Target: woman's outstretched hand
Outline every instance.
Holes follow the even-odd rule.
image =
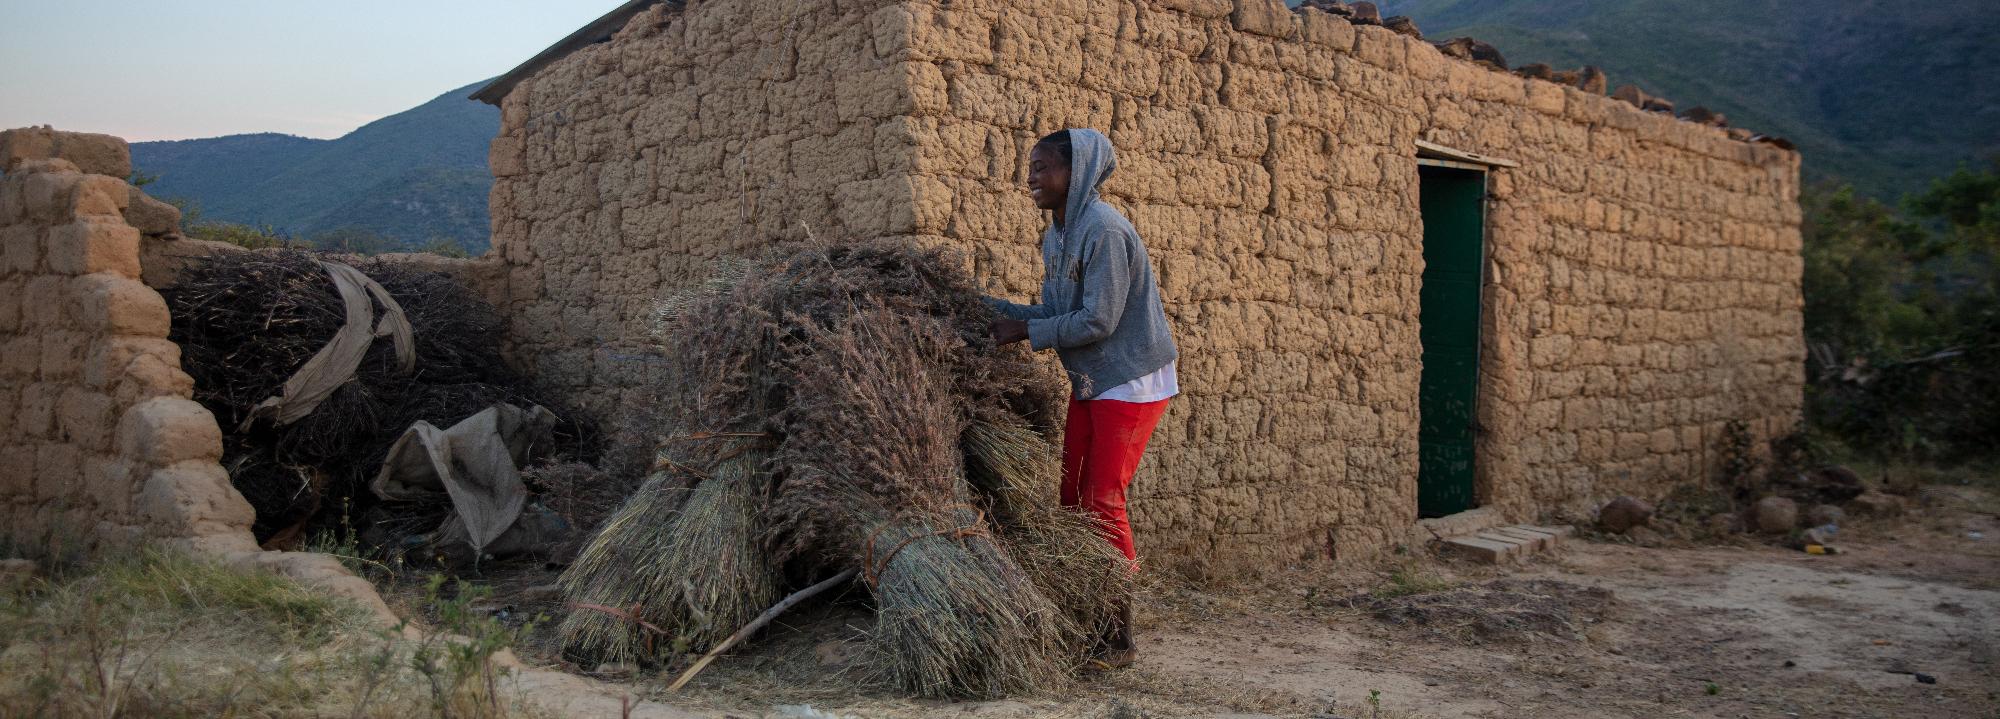
[[[990,323],[989,331],[997,346],[1002,346],[1029,339],[1028,330],[1026,321],[1003,318]]]

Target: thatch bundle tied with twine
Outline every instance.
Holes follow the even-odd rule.
[[[884,241],[783,247],[743,269],[733,281],[671,300],[660,338],[668,370],[646,415],[658,447],[651,477],[587,545],[560,583],[573,609],[560,628],[573,656],[672,663],[681,652],[729,646],[772,615],[767,609],[788,583],[858,575],[873,597],[877,621],[869,635],[871,680],[920,696],[993,696],[1057,686],[1073,672],[1129,587],[1128,566],[1087,515],[1055,505],[1060,470],[1050,432],[1065,394],[1061,377],[1017,348],[995,348],[986,333],[992,314],[952,255]]]

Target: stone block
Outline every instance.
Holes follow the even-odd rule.
[[[185,461],[220,459],[222,452],[221,432],[212,414],[198,403],[188,399],[165,397],[158,397],[142,401],[126,410],[118,425],[117,436],[119,453],[127,458],[151,467],[162,467]]]
[[[1305,41],[1343,52],[1351,51],[1354,47],[1355,37],[1354,26],[1343,18],[1313,7],[1303,7],[1296,10],[1301,22],[1301,35]]]
[[[876,13],[876,52],[880,54],[897,49],[908,49],[913,59],[933,61],[959,61],[988,66],[995,60],[992,38],[993,27],[980,13],[920,3],[910,3],[899,6],[893,5]]]
[[[244,532],[254,520],[254,510],[231,485],[228,473],[211,459],[178,462],[153,469],[147,476],[134,505],[136,515],[147,524],[152,535],[164,537],[187,537]]]
[[[835,204],[843,227],[850,233],[858,237],[880,237],[894,235],[914,234],[917,226],[911,183],[908,178],[894,177],[881,179],[856,181],[842,184],[836,189]]]
[[[0,467],[5,467],[7,471],[0,473],[0,498],[24,497],[32,494],[38,444],[23,440],[18,436],[10,434],[10,441],[0,444]],[[0,538],[6,537],[6,529],[0,529]],[[1,505],[8,499],[0,499]]]
[[[1444,76],[1448,61],[1438,48],[1429,43],[1404,37],[1405,72],[1411,77],[1423,81],[1432,81]],[[1461,83],[1453,83],[1452,87],[1460,89],[1457,97],[1464,97],[1468,88],[1460,88]]]
[[[1158,4],[1164,8],[1181,12],[1201,18],[1218,18],[1230,16],[1235,9],[1235,3],[1230,0],[1159,0]]]
[[[100,175],[89,175],[77,181],[70,193],[68,215],[72,217],[116,218],[122,221],[124,212],[129,204],[132,187],[120,178]]]
[[[111,135],[60,131],[44,126],[14,129],[0,132],[0,168],[11,173],[24,164],[36,160],[62,159],[74,164],[84,172],[121,178],[132,175],[129,147],[123,139]]]
[[[24,176],[9,174],[0,174],[0,228],[22,222],[26,217]]]
[[[34,477],[35,495],[38,502],[45,504],[78,498],[81,493],[83,453],[73,445],[60,442],[51,442],[37,445]]]
[[[135,279],[140,276],[139,250],[141,237],[139,231],[121,221],[81,220],[51,228],[47,240],[47,261],[50,271],[63,274],[76,275],[104,272]]]
[[[1519,550],[1519,545],[1515,543],[1491,540],[1479,537],[1453,537],[1442,540],[1439,545],[1441,553],[1450,556],[1456,556],[1487,564],[1498,564],[1512,559]]]
[[[66,163],[56,166],[59,161],[51,161],[47,163],[32,163],[22,169],[23,216],[28,220],[41,223],[54,223],[68,221],[73,189],[84,176]]]
[[[23,223],[0,227],[0,276],[15,276],[36,272],[41,266],[43,228],[36,225]]]
[[[86,386],[103,391],[112,389],[127,376],[134,361],[143,356],[154,357],[173,367],[179,367],[180,345],[163,338],[131,337],[103,337],[94,342],[84,364],[83,379]]]
[[[100,515],[111,516],[123,521],[130,521],[133,509],[133,499],[137,489],[132,476],[132,463],[114,454],[100,453],[86,453],[81,463],[79,491],[90,497],[97,505]]]
[[[22,386],[13,424],[20,436],[44,439],[52,438],[56,409],[61,395],[62,385],[38,382]]]
[[[153,198],[138,188],[128,186],[128,198],[123,215],[124,221],[145,235],[150,236],[179,233],[182,211],[173,205]]]
[[[1299,21],[1282,0],[1234,0],[1234,6],[1230,15],[1232,25],[1240,31],[1284,39],[1297,38],[1299,31]]]
[[[1515,557],[1524,557],[1537,549],[1539,542],[1539,538],[1524,538],[1494,529],[1476,533],[1473,538],[1510,546],[1509,555]]]
[[[20,331],[23,323],[23,295],[26,283],[18,279],[0,279],[0,335],[10,335]]]
[[[104,451],[110,449],[114,425],[114,405],[110,396],[82,387],[71,386],[62,390],[55,408],[54,419],[55,438],[59,441],[69,442],[89,451]]]
[[[517,176],[526,173],[525,146],[525,139],[519,136],[503,134],[495,137],[489,147],[489,169],[496,178]]]
[[[1231,109],[1263,114],[1283,114],[1293,111],[1293,96],[1287,74],[1280,71],[1259,69],[1246,66],[1236,66],[1228,73],[1219,93],[1220,99]]]
[[[13,381],[32,380],[39,374],[41,335],[36,333],[26,335],[0,336],[0,377]]]
[[[93,273],[71,279],[65,313],[78,328],[110,335],[149,338],[166,338],[170,325],[169,309],[160,294],[136,279],[109,273]]]
[[[91,335],[78,331],[62,329],[58,330],[47,330],[42,333],[41,352],[38,364],[38,377],[48,381],[68,381],[76,378],[80,375],[83,363],[93,339]]]
[[[1356,34],[1355,55],[1365,62],[1376,67],[1399,72],[1403,70],[1410,41],[1405,36],[1383,27],[1370,25],[1352,27]]]
[[[44,160],[56,157],[56,143],[55,132],[50,128],[44,126],[12,129],[0,132],[0,169],[12,174],[25,162],[33,160]]]
[[[834,111],[843,122],[850,122],[865,119],[883,119],[906,115],[941,115],[949,103],[945,80],[935,64],[915,62],[899,62],[880,68],[844,74],[834,79]]]
[[[1518,526],[1497,527],[1491,531],[1496,534],[1517,539],[1527,544],[1531,551],[1541,552],[1550,550],[1556,547],[1561,538],[1557,535],[1553,534]]]

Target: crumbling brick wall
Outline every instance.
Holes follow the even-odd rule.
[[[1105,190],[1147,239],[1182,350],[1181,387],[1132,492],[1142,553],[1255,567],[1319,557],[1368,558],[1408,540],[1416,511],[1420,296],[1423,266],[1417,139],[1519,162],[1491,173],[1477,437],[1479,502],[1527,520],[1623,491],[1653,496],[1710,470],[1722,425],[1740,419],[1765,437],[1798,421],[1803,385],[1797,154],[1576,89],[1448,58],[1422,40],[1270,0],[1051,1],[921,0],[830,5],[714,0],[641,16],[610,42],[581,50],[526,81],[503,102],[503,132],[493,145],[495,245],[507,264],[518,358],[606,411],[645,369],[618,356],[646,335],[650,300],[699,278],[703,262],[816,228],[831,235],[902,236],[961,248],[992,292],[1026,298],[1040,280],[1035,244],[1044,221],[1022,189],[1027,153],[1040,134],[1077,125],[1108,132],[1122,165]]]
[[[168,340],[169,310],[160,295],[141,281],[141,246],[146,237],[177,229],[178,212],[124,182],[131,171],[126,144],[119,138],[30,128],[0,132],[0,314],[0,535],[19,547],[63,550],[101,550],[157,541],[207,552],[255,551],[249,530],[253,514],[220,466],[221,434],[211,413],[192,400],[193,381],[181,370],[179,347]]]

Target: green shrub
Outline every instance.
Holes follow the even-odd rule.
[[[1860,458],[1952,462],[1988,460],[1997,455],[1989,434],[2000,422],[2000,281],[2000,163],[1981,171],[1961,170],[1906,201],[1901,211],[1860,197],[1847,188],[1815,188],[1804,194],[1804,319],[1808,348],[1807,414],[1813,436],[1832,440],[1844,453]]]

